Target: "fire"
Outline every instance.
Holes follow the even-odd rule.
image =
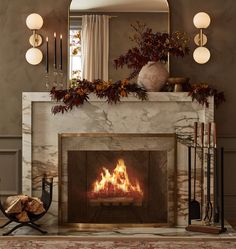
[[[100,176],[101,177],[98,181],[98,179],[93,183],[92,190],[89,194],[90,199],[91,198],[97,198],[102,197],[100,198],[117,197],[132,197],[135,199],[142,199],[143,195],[143,191],[141,189],[139,182],[138,183],[137,179],[135,183],[131,183],[126,168],[126,166],[123,159],[119,159],[117,163],[115,170],[114,168],[112,175],[107,168],[103,167]]]

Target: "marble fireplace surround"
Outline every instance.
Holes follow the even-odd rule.
[[[68,113],[53,115],[50,110],[56,103],[52,101],[48,92],[23,92],[23,114],[23,136],[22,190],[25,194],[37,196],[41,193],[41,178],[44,173],[54,177],[54,188],[53,201],[50,209],[45,219],[48,225],[58,223],[58,134],[65,133],[140,133],[172,134],[175,133],[179,138],[193,133],[193,123],[196,121],[208,123],[214,121],[214,114],[213,99],[209,99],[210,103],[209,108],[204,107],[195,102],[185,93],[165,93],[161,92],[149,93],[149,99],[146,101],[141,101],[134,97],[130,97],[126,98],[116,105],[111,105],[95,96],[90,96],[90,102]],[[176,225],[183,226],[187,225],[187,147],[179,142],[177,144],[176,178],[177,186],[177,210]]]

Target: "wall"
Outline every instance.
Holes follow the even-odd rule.
[[[67,10],[70,0],[1,0],[0,5],[0,25],[1,29],[0,52],[0,119],[0,134],[17,135],[21,135],[21,97],[22,91],[43,91],[45,88],[42,82],[44,73],[44,68],[43,64],[35,67],[27,64],[24,57],[26,51],[29,47],[28,38],[31,34],[25,24],[25,20],[28,14],[32,12],[37,12],[43,16],[45,24],[40,33],[47,34],[52,38],[53,31],[62,32],[64,37],[66,37],[67,29]],[[236,21],[236,0],[200,0],[196,1],[192,0],[169,0],[171,16],[171,30],[187,31],[192,36],[198,31],[193,27],[192,19],[194,14],[202,10],[208,12],[212,18],[212,22],[210,26],[206,31],[209,41],[207,45],[211,52],[211,60],[205,65],[199,65],[194,62],[191,55],[182,59],[171,59],[171,72],[172,76],[187,76],[191,78],[191,82],[198,82],[205,81],[212,84],[225,91],[227,102],[216,110],[216,120],[220,137],[219,142],[228,148],[235,147],[236,128],[236,117],[234,108],[236,105],[236,87],[234,83],[236,76],[236,55],[236,36],[234,32]],[[227,155],[229,161],[225,169],[228,176],[227,183],[227,188],[231,210],[236,209],[236,195],[234,175],[229,173],[234,169],[234,163],[236,160],[236,153],[232,152]],[[236,212],[230,214],[229,207],[226,207],[226,213],[236,219]],[[194,43],[191,48],[195,48]],[[50,54],[52,57],[52,50]]]
[[[196,1],[192,0],[169,0],[171,16],[171,30],[187,31],[193,37],[197,32],[192,22],[193,16],[200,11],[206,11],[211,17],[211,23],[209,27],[205,32],[208,37],[207,47],[211,50],[211,59],[206,65],[200,65],[194,62],[191,55],[183,59],[172,59],[171,64],[171,74],[174,76],[189,76],[192,82],[206,82],[215,86],[219,89],[224,91],[226,96],[226,102],[216,110],[216,121],[218,129],[218,144],[225,147],[225,201],[226,217],[232,219],[236,220],[236,195],[235,172],[236,150],[236,117],[234,108],[236,105],[236,88],[235,84],[236,72],[236,51],[235,47],[236,41],[235,29],[236,21],[236,0],[207,0],[209,1],[200,0]],[[192,51],[195,47],[193,42],[191,47]]]
[[[0,195],[13,195],[17,194],[21,192],[21,158],[22,158],[21,153],[22,146],[21,141],[21,137],[19,136],[1,136],[0,139],[0,191]]]
[[[45,69],[44,62],[37,66],[33,66],[27,63],[25,59],[25,54],[30,45],[28,41],[29,37],[31,34],[25,23],[27,16],[31,13],[35,12],[41,15],[44,20],[44,24],[39,33],[44,36],[49,36],[49,40],[53,40],[53,32],[62,33],[64,37],[67,37],[67,18],[68,12],[67,7],[69,0],[13,0],[0,0],[0,24],[1,30],[0,53],[0,109],[0,115],[1,119],[0,126],[0,134],[21,134],[21,99],[22,91],[45,91],[45,87],[43,82]],[[51,64],[53,57],[52,43],[50,43],[51,48],[49,54]],[[64,58],[66,58],[66,49],[67,45],[65,43]],[[45,44],[40,47],[45,52]],[[68,65],[65,59],[65,65]]]
[[[7,0],[0,0],[0,25],[1,29],[0,50],[0,131],[0,195],[16,194],[21,191],[20,185],[21,173],[21,151],[22,143],[21,139],[22,121],[21,115],[22,111],[22,91],[46,91],[43,83],[45,67],[44,62],[36,67],[28,64],[25,59],[25,53],[30,46],[28,40],[31,32],[26,26],[25,21],[28,15],[35,12],[41,15],[44,20],[44,24],[39,33],[45,37],[47,35],[52,42],[54,30],[58,33],[62,33],[63,37],[67,37],[67,7],[70,0]],[[52,63],[53,53],[51,41],[49,51],[50,63]],[[65,48],[63,52],[66,58],[67,45],[64,39]],[[40,47],[45,53],[45,44]],[[64,60],[64,65],[68,65],[65,58]],[[64,71],[66,76],[66,67]]]
[[[200,11],[206,11],[211,17],[211,23],[206,32],[208,39],[207,47],[211,50],[211,59],[207,64],[201,65],[194,62],[191,55],[183,59],[172,59],[171,69],[172,75],[180,75],[189,76],[192,82],[207,82],[224,91],[228,101],[216,110],[216,119],[218,126],[218,130],[219,134],[230,135],[236,135],[236,117],[234,114],[234,110],[232,107],[236,105],[236,94],[234,82],[236,75],[236,71],[234,70],[236,63],[236,52],[235,48],[236,40],[236,36],[234,32],[236,21],[236,1],[232,0],[228,0],[224,1],[220,0],[210,0],[206,1],[202,0],[198,1],[190,0],[187,1],[183,0],[169,0],[171,12],[171,30],[179,30],[188,32],[193,37],[197,33],[197,29],[193,25],[193,16]],[[195,46],[192,41],[191,49],[193,50]]]

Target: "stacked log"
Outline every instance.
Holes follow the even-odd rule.
[[[15,217],[18,221],[22,222],[26,222],[30,221],[29,215],[34,214],[32,215],[37,215],[41,214],[46,211],[45,210],[42,202],[39,198],[35,197],[30,197],[26,195],[19,195],[15,196],[11,196],[7,198],[4,205],[5,211],[6,213],[11,215]]]

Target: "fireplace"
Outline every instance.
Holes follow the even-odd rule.
[[[209,109],[191,100],[187,93],[157,92],[148,92],[148,101],[140,101],[136,98],[132,96],[125,98],[119,103],[115,105],[108,105],[105,100],[98,99],[96,96],[90,95],[90,103],[86,103],[82,106],[62,115],[52,115],[51,108],[56,104],[52,101],[48,92],[25,92],[22,99],[23,107],[22,111],[23,129],[23,140],[22,181],[22,192],[30,196],[39,196],[41,192],[41,181],[43,173],[54,177],[53,196],[52,204],[45,218],[46,225],[55,225],[59,223],[68,223],[67,210],[68,194],[67,167],[68,151],[78,150],[97,151],[101,150],[126,151],[132,150],[167,151],[167,185],[168,189],[167,212],[167,216],[168,224],[175,224],[179,226],[186,226],[188,222],[188,172],[187,149],[184,143],[190,139],[193,132],[193,122],[197,121],[206,123],[214,121],[214,102],[213,98],[209,98]],[[82,141],[77,134],[85,133],[87,138],[100,133],[107,133],[110,140],[115,141],[114,134],[118,134],[127,133],[130,139],[133,133],[138,134],[144,137],[142,141],[136,141],[135,134],[131,140],[130,148],[120,146],[115,146],[116,142],[109,148],[101,142],[94,147],[84,138],[87,144],[84,148],[79,141],[79,146],[71,146],[67,147],[67,141],[71,140],[74,135],[76,140]],[[176,134],[177,138],[176,165],[174,161],[175,156],[174,153],[173,136],[168,138],[168,134]],[[153,137],[145,139],[153,133]],[[165,134],[164,138],[157,134]],[[58,145],[58,134],[60,134],[59,138],[59,148]],[[90,142],[97,139],[91,138]],[[103,138],[96,138],[101,141]],[[153,145],[149,140],[153,140]],[[169,145],[164,141],[169,141]],[[173,156],[170,155],[172,150]]]
[[[140,224],[173,225],[175,222],[176,210],[175,191],[175,159],[176,143],[174,134],[112,134],[106,133],[102,134],[94,133],[65,133],[59,135],[59,159],[60,164],[59,189],[60,224],[87,224],[91,225],[100,224]]]

